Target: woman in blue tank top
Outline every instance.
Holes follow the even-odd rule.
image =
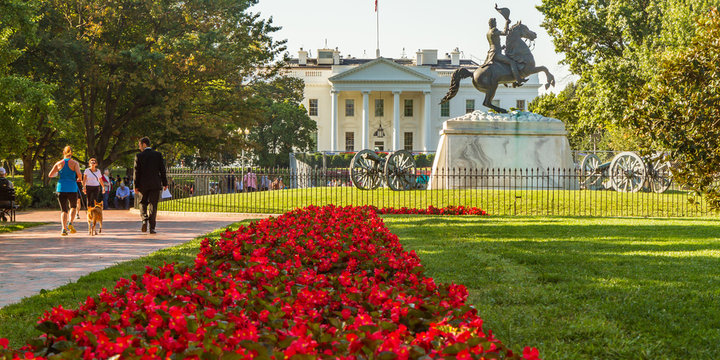
[[[80,167],[78,163],[72,159],[72,150],[70,146],[66,146],[63,151],[63,159],[57,162],[49,173],[49,177],[54,177],[59,176],[56,190],[58,195],[58,199],[61,209],[62,236],[67,236],[68,232],[75,233],[76,231],[73,225],[73,221],[77,212],[77,195],[78,189],[76,180],[81,178]]]

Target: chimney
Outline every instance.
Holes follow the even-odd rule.
[[[416,53],[416,66],[421,66],[423,63],[423,54],[419,49]]]
[[[335,65],[339,65],[340,63],[340,53],[337,46],[333,52],[333,64]]]
[[[460,55],[459,48],[455,48],[450,54],[451,60],[451,65],[454,66],[459,66],[460,64]]]
[[[422,65],[437,65],[437,56],[438,50],[429,49],[425,49],[423,50],[422,51]]]
[[[298,53],[298,65],[302,65],[303,66],[307,65],[308,52],[303,50],[301,47]]]

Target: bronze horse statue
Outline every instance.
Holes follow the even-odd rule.
[[[500,113],[506,113],[507,110],[493,105],[492,102],[499,84],[515,83],[516,81],[509,65],[497,61],[477,68],[472,74],[467,68],[459,68],[452,75],[450,89],[440,103],[446,103],[457,94],[462,79],[472,76],[474,88],[486,94],[483,105]],[[542,71],[546,74],[547,81],[545,85],[545,89],[555,85],[555,79],[545,66],[536,66],[534,58],[529,47],[523,39],[533,40],[537,37],[536,33],[530,30],[522,22],[518,22],[509,29],[506,36],[505,55],[516,62],[520,76],[525,77]]]

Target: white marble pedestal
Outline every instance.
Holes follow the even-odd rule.
[[[443,127],[430,178],[429,189],[495,188],[504,189],[520,188],[555,189],[578,189],[579,185],[564,123],[559,120],[532,113],[516,111],[508,114],[493,114],[476,111],[464,116],[445,121]]]

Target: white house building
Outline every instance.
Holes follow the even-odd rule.
[[[316,57],[310,58],[307,51],[300,49],[298,58],[289,60],[288,75],[304,79],[305,85],[303,105],[308,109],[310,117],[316,121],[318,129],[317,141],[318,151],[358,151],[364,149],[391,151],[401,149],[416,151],[435,151],[443,121],[477,110],[487,110],[482,104],[485,94],[474,89],[471,79],[464,79],[456,96],[448,103],[440,105],[440,101],[448,91],[453,71],[462,66],[473,71],[480,65],[472,60],[460,59],[460,53],[457,49],[440,59],[437,50],[419,50],[416,59],[390,59],[386,58],[366,59],[343,58],[337,49],[319,49]],[[532,75],[527,83],[518,88],[500,87],[495,95],[494,104],[504,108],[526,109],[528,103],[538,96],[540,84],[537,75]]]

